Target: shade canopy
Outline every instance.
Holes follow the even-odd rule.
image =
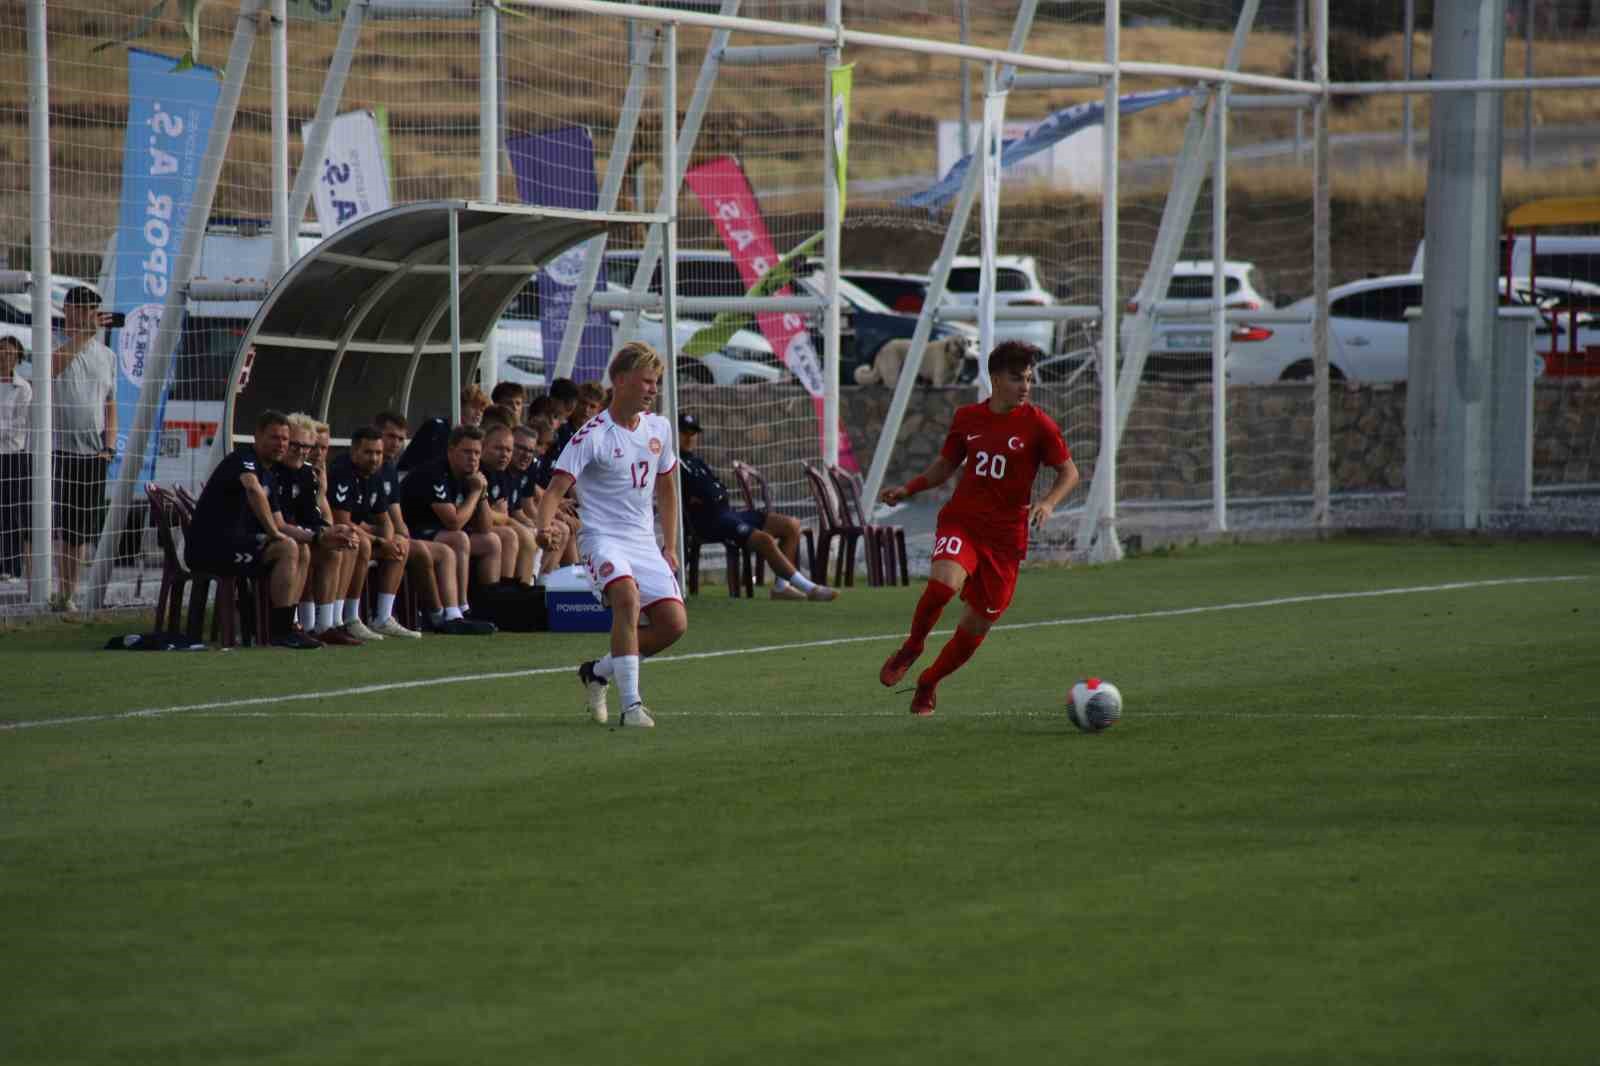
[[[1561,225],[1576,225],[1600,223],[1600,197],[1563,197],[1544,199],[1519,206],[1508,214],[1506,225],[1512,229],[1527,229]]]
[[[313,247],[288,270],[256,312],[233,365],[224,420],[236,441],[252,437],[257,417],[266,409],[313,412],[343,437],[384,409],[402,410],[413,423],[451,411],[452,377],[450,219],[456,219],[460,289],[459,382],[472,382],[486,343],[507,306],[540,267],[574,245],[601,234],[664,220],[656,215],[566,210],[445,200],[405,204],[354,223]],[[219,435],[219,451],[227,450],[226,437]],[[249,367],[246,386],[237,387]]]

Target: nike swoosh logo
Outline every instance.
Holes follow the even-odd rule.
[[[985,613],[993,615],[997,615],[1000,613],[998,609],[985,608]]]
[[[982,433],[978,434],[970,434],[966,436],[966,440],[970,442],[977,439],[981,437]]]

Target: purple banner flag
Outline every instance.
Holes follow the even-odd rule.
[[[507,140],[507,149],[517,182],[518,196],[525,204],[582,210],[595,210],[598,202],[593,141],[586,127],[569,127],[549,132],[514,136]],[[541,333],[547,382],[553,380],[562,339],[588,245],[585,241],[545,265],[538,275]],[[603,379],[610,355],[613,330],[604,312],[591,312],[586,321],[571,377],[578,382]],[[596,287],[603,290],[605,279],[603,270]]]

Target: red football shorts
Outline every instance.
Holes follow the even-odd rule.
[[[962,600],[991,622],[999,618],[1009,606],[1014,593],[1021,560],[1006,553],[995,552],[988,544],[973,537],[959,523],[942,522],[937,526],[932,558],[935,562],[947,560],[957,563],[968,575],[962,593]]]

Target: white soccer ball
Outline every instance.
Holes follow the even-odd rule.
[[[1067,704],[1068,714],[1074,725],[1086,732],[1099,732],[1109,728],[1121,718],[1123,702],[1120,690],[1113,683],[1097,678],[1078,680],[1072,687]]]

